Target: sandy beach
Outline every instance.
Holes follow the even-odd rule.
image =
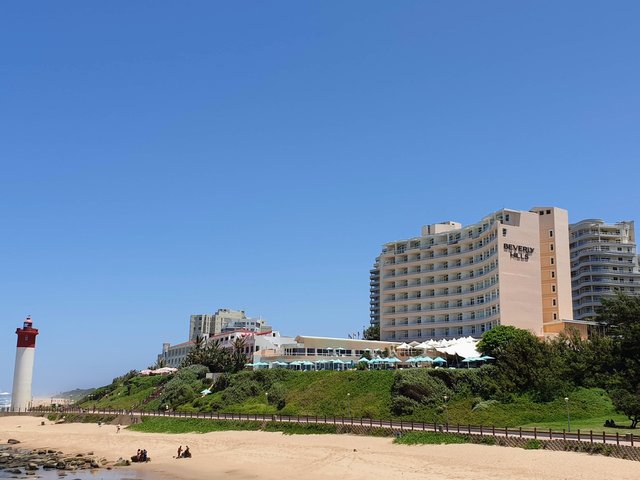
[[[190,480],[207,478],[252,479],[339,479],[386,478],[448,480],[543,479],[599,479],[614,476],[618,479],[637,479],[640,465],[636,462],[586,454],[474,445],[406,446],[392,444],[392,439],[342,435],[288,435],[266,432],[221,432],[202,434],[151,434],[128,431],[125,427],[117,434],[117,426],[89,424],[55,424],[38,417],[0,417],[0,443],[5,444],[8,438],[19,439],[22,447],[51,447],[67,453],[93,452],[110,460],[130,457],[139,448],[146,448],[153,459],[150,463],[132,466],[136,471],[148,471],[163,477]],[[194,456],[190,459],[175,459],[176,451],[179,445],[189,446]]]

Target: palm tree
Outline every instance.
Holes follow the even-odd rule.
[[[233,350],[231,356],[231,366],[234,373],[243,369],[248,360],[248,356],[245,352],[246,346],[246,341],[245,337],[237,337],[233,342],[232,346]]]

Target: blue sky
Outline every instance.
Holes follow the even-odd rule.
[[[187,337],[189,315],[229,307],[264,317],[285,334],[344,336],[368,323],[368,271],[383,242],[418,235],[420,225],[449,219],[470,223],[501,207],[527,209],[537,204],[567,207],[572,221],[588,218],[640,220],[638,182],[640,147],[640,35],[638,2],[503,1],[165,2],[3,2],[0,6],[0,253],[0,365],[0,390],[11,389],[16,329],[28,313],[40,329],[33,386],[36,394],[104,384],[123,372],[152,364],[164,341],[178,343]]]

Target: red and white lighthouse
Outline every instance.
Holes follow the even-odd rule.
[[[32,382],[35,352],[36,338],[38,334],[38,329],[33,328],[31,317],[29,315],[24,322],[23,327],[16,330],[17,337],[17,345],[11,407],[11,411],[26,411],[31,406],[32,394]]]

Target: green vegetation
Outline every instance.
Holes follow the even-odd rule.
[[[278,432],[285,434],[334,434],[353,430],[352,428],[329,424],[303,424],[270,422],[266,423],[253,421],[212,420],[185,418],[157,417],[143,417],[142,422],[130,426],[129,430],[151,433],[205,433],[223,431],[240,430]],[[367,430],[367,435],[378,436],[391,436],[392,432],[388,429],[373,428]]]
[[[621,297],[603,302],[602,317],[607,323],[605,335],[583,340],[575,332],[544,342],[524,330],[500,326],[486,333],[480,346],[495,357],[495,364],[471,369],[408,369],[393,371],[371,371],[367,370],[302,372],[286,370],[267,370],[231,372],[240,365],[240,357],[234,359],[233,352],[221,353],[215,345],[196,350],[190,361],[195,361],[198,355],[223,355],[231,364],[212,386],[204,376],[209,370],[221,370],[220,364],[191,365],[168,377],[142,377],[133,371],[94,391],[78,405],[84,407],[192,412],[209,412],[393,419],[433,423],[466,424],[502,427],[536,426],[561,430],[567,425],[567,406],[571,417],[572,429],[601,431],[606,420],[614,420],[617,427],[635,427],[640,417],[640,298]],[[207,387],[214,393],[204,396],[199,393]],[[608,431],[624,433],[624,429],[608,427]]]
[[[529,450],[535,450],[539,449],[544,448],[544,447],[543,443],[539,440],[535,439],[531,439],[527,440],[523,447],[524,449]]]
[[[260,430],[261,426],[261,422],[233,421],[223,421],[183,418],[159,417],[143,417],[141,423],[133,424],[128,427],[130,430],[151,433],[206,433],[219,431],[240,430]]]
[[[423,432],[409,432],[398,437],[393,441],[395,443],[407,445],[428,444],[459,444],[470,443],[470,437],[467,435],[447,433]]]

